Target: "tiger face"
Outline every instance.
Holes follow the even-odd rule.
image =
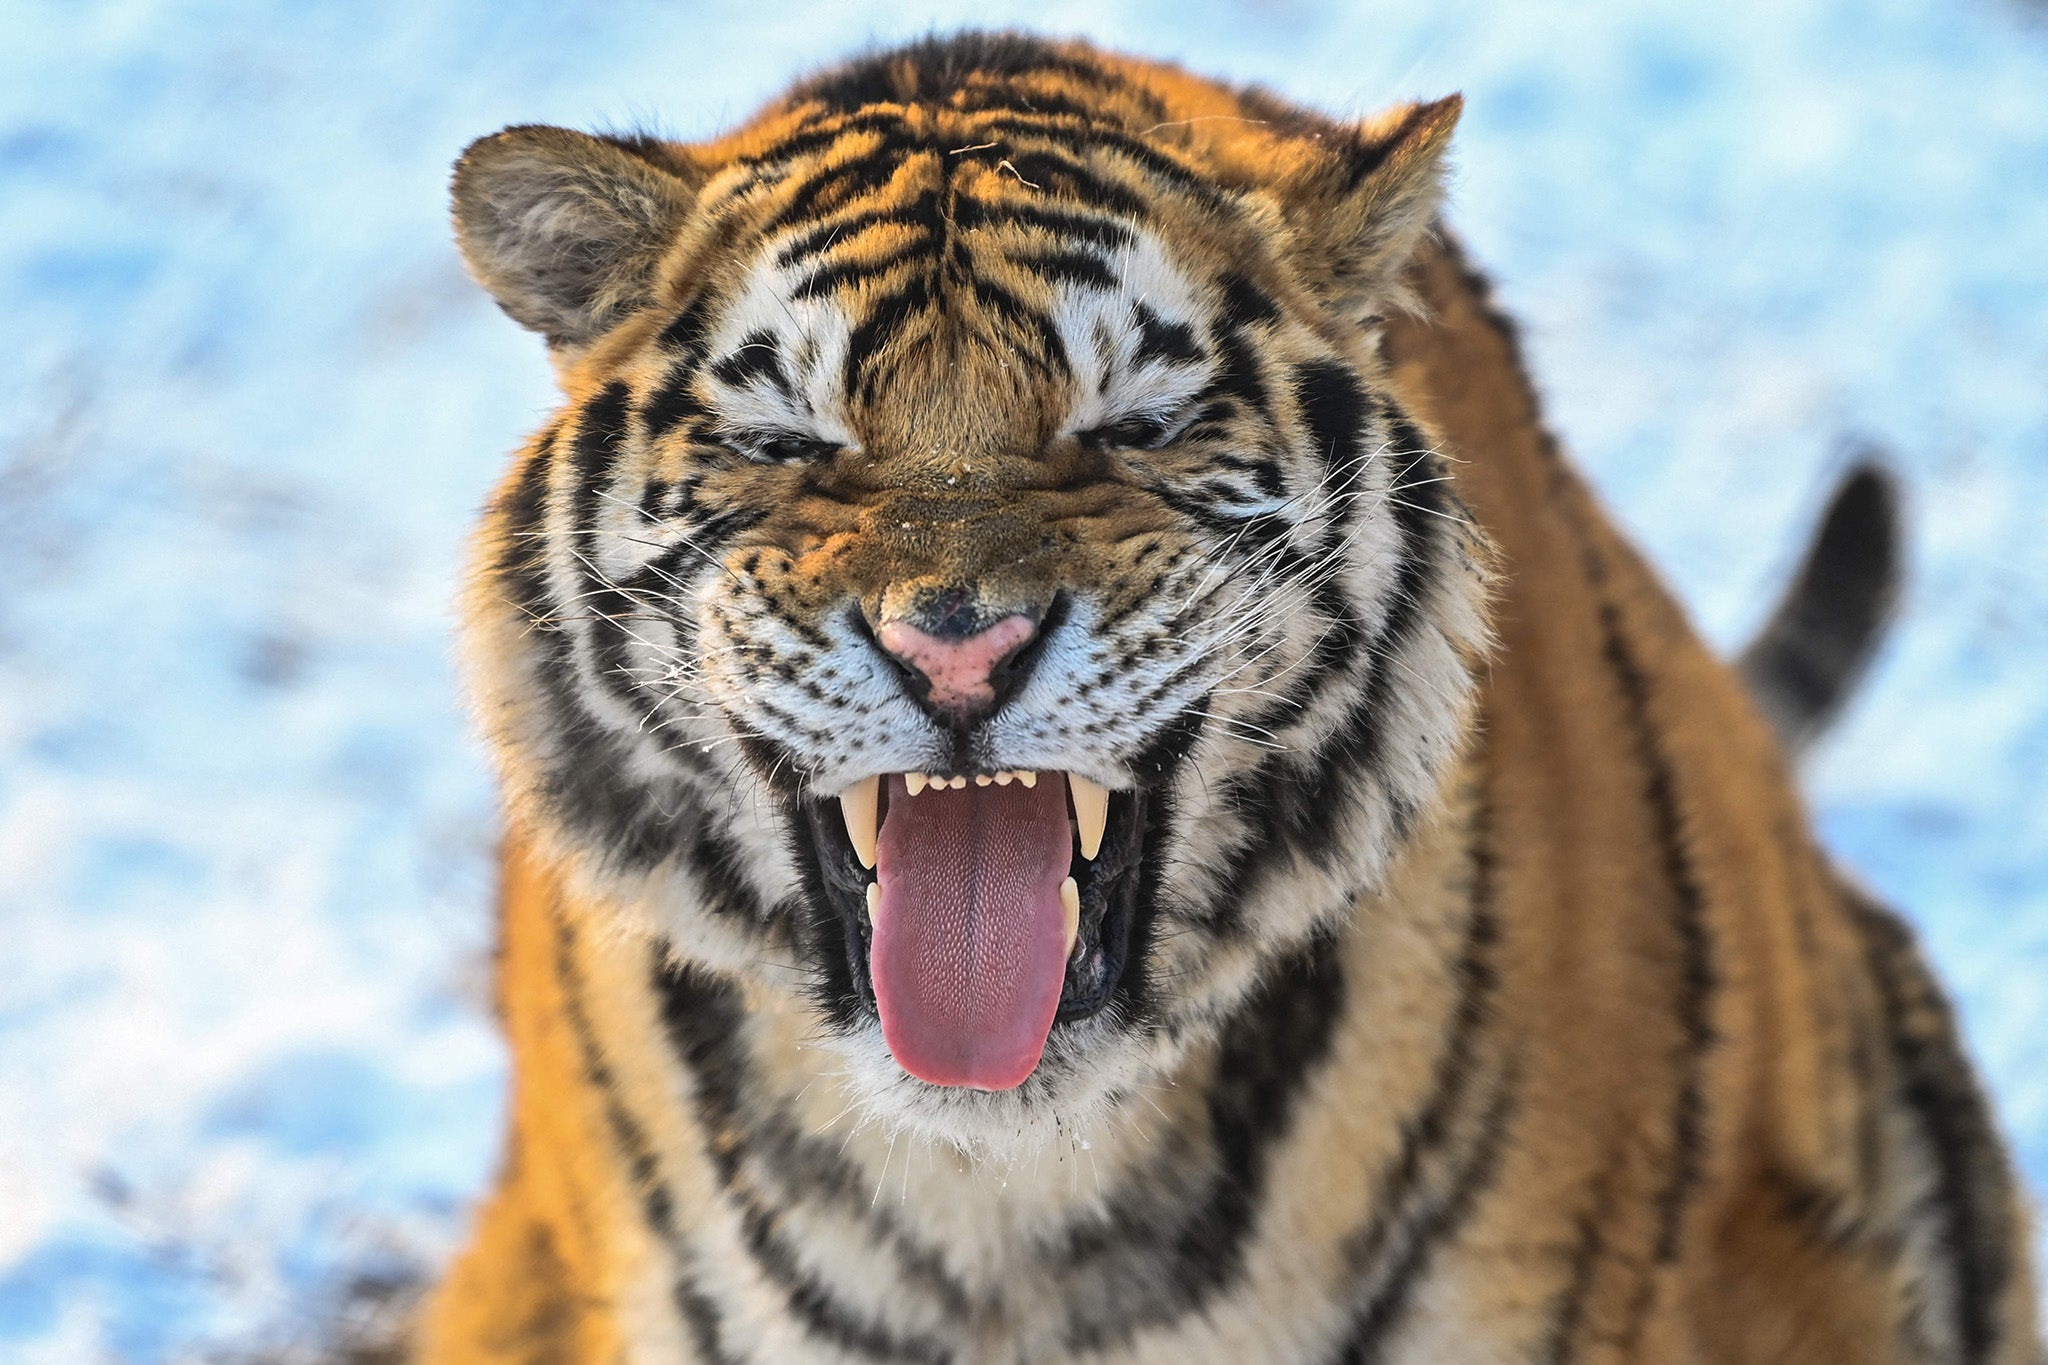
[[[471,147],[455,177],[457,230],[472,269],[514,317],[548,336],[569,401],[527,449],[486,519],[469,606],[472,672],[521,827],[626,920],[803,1017],[873,1115],[965,1147],[1076,1122],[1121,1100],[1204,1038],[1268,967],[1373,889],[1431,803],[1467,728],[1472,669],[1483,647],[1484,552],[1427,437],[1386,386],[1370,320],[1398,297],[1398,267],[1429,219],[1456,101],[1405,109],[1365,127],[1162,119],[1173,71],[1027,43],[982,53],[970,74],[898,58],[809,87],[727,140],[696,146],[515,128]]]

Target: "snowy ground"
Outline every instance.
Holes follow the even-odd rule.
[[[493,1160],[504,1066],[482,1005],[492,801],[445,664],[457,543],[495,468],[549,400],[541,354],[464,282],[445,236],[444,172],[467,139],[510,122],[646,123],[697,136],[743,114],[793,74],[863,43],[971,20],[1085,33],[1359,113],[1401,96],[1467,93],[1455,217],[1525,323],[1557,425],[1720,643],[1739,640],[1782,573],[1851,435],[1889,447],[1915,498],[1911,605],[1862,702],[1809,775],[1829,844],[1922,925],[2038,1189],[2048,1171],[2048,583],[2048,11],[2022,0],[1732,0],[1684,7],[1269,0],[1035,0],[988,10],[877,3],[306,3],[0,3],[0,927],[0,1358],[22,1362],[157,1361],[260,1339],[317,1310],[337,1279],[440,1254]]]

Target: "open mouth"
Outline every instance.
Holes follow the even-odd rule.
[[[1080,774],[1047,771],[936,775],[898,773],[861,779],[835,798],[804,803],[823,890],[843,938],[851,984],[864,1006],[877,1011],[890,1052],[906,1072],[933,1084],[1003,1091],[1019,1085],[1037,1066],[1053,1026],[1097,1014],[1112,998],[1126,965],[1145,821],[1145,793],[1107,790]]]

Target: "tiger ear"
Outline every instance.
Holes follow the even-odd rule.
[[[552,126],[515,126],[472,143],[455,165],[452,188],[454,231],[469,270],[508,315],[559,348],[584,346],[649,299],[659,265],[695,202],[698,179],[681,149],[655,140],[596,137]]]
[[[1446,152],[1462,110],[1462,96],[1454,94],[1437,101],[1398,107],[1340,131],[1333,146],[1325,140],[1319,154],[1288,175],[1280,190],[1284,212],[1309,250],[1311,271],[1340,304],[1372,314],[1405,303],[1399,275],[1434,220],[1442,196]]]

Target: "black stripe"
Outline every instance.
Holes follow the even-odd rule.
[[[1241,273],[1231,272],[1217,281],[1225,306],[1223,317],[1229,324],[1240,327],[1275,321],[1280,315],[1278,306],[1266,292]]]
[[[816,216],[829,199],[833,202],[822,211],[834,212],[865,195],[884,189],[910,159],[939,154],[911,132],[883,133],[873,147],[813,171],[757,230],[763,239]]]
[[[1077,156],[1090,152],[1107,152],[1132,162],[1146,172],[1208,207],[1234,206],[1230,198],[1213,179],[1184,164],[1163,151],[1132,136],[1099,123],[1084,125],[1038,119],[1027,113],[1012,112],[987,118],[981,124],[994,134],[1007,133],[1052,144]]]
[[[503,540],[494,568],[504,581],[511,599],[538,631],[545,631],[548,637],[560,637],[557,629],[547,624],[554,614],[547,573],[546,536],[550,484],[564,419],[558,419],[537,436],[496,510],[503,527]]]
[[[1169,323],[1144,301],[1134,304],[1134,314],[1139,332],[1139,342],[1133,353],[1133,361],[1140,365],[1153,361],[1176,363],[1192,363],[1203,358],[1204,353],[1197,341],[1192,327],[1184,323]]]
[[[1049,374],[1055,377],[1069,373],[1069,362],[1064,343],[1051,319],[1040,310],[1027,305],[1008,289],[995,281],[977,274],[970,276],[966,282],[970,292],[980,306],[1016,330],[1030,334],[1037,340],[1037,355],[1024,352],[1022,358],[1038,364]]]
[[[713,364],[710,371],[715,378],[733,387],[747,387],[757,379],[765,379],[776,389],[785,395],[791,392],[790,382],[783,368],[778,340],[774,334],[763,330],[756,330],[743,337],[734,351]]]
[[[1656,736],[1650,709],[1650,683],[1625,634],[1618,606],[1606,594],[1605,570],[1590,542],[1587,547],[1590,574],[1598,592],[1603,654],[1621,692],[1625,718],[1645,779],[1645,799],[1651,813],[1660,861],[1675,900],[1673,929],[1680,948],[1679,980],[1673,1006],[1685,1045],[1672,1121],[1672,1173],[1657,1202],[1656,1258],[1667,1264],[1677,1260],[1687,1201],[1703,1175],[1705,1106],[1702,1077],[1706,1051],[1714,1041],[1710,1015],[1711,997],[1718,985],[1708,934],[1706,890],[1692,862],[1679,813],[1676,778]]]
[[[1437,232],[1437,239],[1484,322],[1502,343],[1507,353],[1507,368],[1515,378],[1515,389],[1527,403],[1532,415],[1541,409],[1529,377],[1531,373],[1518,324],[1495,303],[1492,282],[1467,256],[1461,243],[1447,232]],[[1550,491],[1555,495],[1571,475],[1553,431],[1539,422],[1537,426],[1538,452],[1550,474]]]
[[[1232,857],[1209,911],[1209,927],[1226,933],[1239,923],[1261,878],[1297,854],[1322,863],[1338,848],[1359,782],[1379,782],[1391,803],[1395,836],[1403,837],[1419,813],[1386,785],[1383,771],[1387,713],[1398,677],[1395,662],[1428,624],[1426,601],[1440,551],[1441,528],[1433,524],[1438,484],[1426,479],[1390,488],[1391,511],[1401,537],[1401,556],[1385,617],[1369,641],[1342,594],[1322,606],[1334,622],[1313,660],[1290,692],[1294,698],[1311,697],[1334,680],[1334,674],[1370,657],[1373,668],[1331,735],[1304,762],[1276,762],[1230,781],[1224,794],[1258,833]]]
[[[1999,1308],[2015,1269],[2014,1253],[2021,1240],[2013,1175],[1984,1096],[1960,1049],[1952,1012],[1921,959],[1911,931],[1897,917],[1852,889],[1844,888],[1844,903],[1865,943],[1869,970],[1876,981],[1897,1079],[1897,1101],[1908,1111],[1932,1158],[1935,1176],[1932,1212],[1942,1223],[1939,1237],[1952,1278],[1956,1337],[1963,1350],[1961,1365],[1981,1365],[1992,1360],[2002,1338]]]
[[[1063,239],[1085,242],[1110,251],[1128,246],[1135,240],[1131,228],[1116,219],[1026,199],[1008,200],[992,202],[964,195],[952,204],[952,226],[961,232],[1010,225],[1034,228]]]
[[[674,851],[676,828],[694,825],[701,816],[694,803],[678,791],[665,809],[622,779],[629,766],[617,739],[586,710],[575,686],[571,635],[562,620],[549,577],[549,548],[555,537],[548,523],[551,477],[562,452],[562,422],[541,436],[500,507],[505,539],[496,565],[512,601],[534,623],[530,638],[539,696],[553,742],[542,784],[542,798],[563,823],[630,864],[648,866]]]
[[[1383,1353],[1404,1318],[1413,1294],[1438,1250],[1457,1236],[1480,1196],[1496,1181],[1516,1105],[1516,1089],[1512,1077],[1499,1081],[1483,1114],[1476,1121],[1477,1139],[1443,1188],[1425,1192],[1405,1219],[1399,1251],[1379,1287],[1356,1316],[1352,1330],[1332,1358],[1333,1365],[1375,1365],[1386,1358]]]
[[[724,845],[695,796],[678,781],[636,777],[630,737],[619,734],[584,705],[573,684],[574,666],[565,649],[555,663],[551,693],[557,704],[545,790],[563,819],[625,866],[645,868],[668,860],[682,850]],[[676,630],[679,644],[694,636],[694,623],[676,583],[708,569],[703,560],[719,544],[715,534],[693,534],[694,546],[675,546],[621,581],[606,581],[597,574],[596,520],[611,436],[601,424],[594,435],[579,431],[576,449],[582,529],[575,537],[582,551],[577,570],[582,589],[574,616],[584,626],[591,682],[637,714],[667,714],[668,697],[635,681],[630,652],[632,637],[645,631],[638,622],[653,614]],[[708,766],[701,754],[686,745],[666,746],[665,762],[702,773]],[[761,519],[758,513],[745,513],[731,523],[735,533]],[[759,928],[762,916],[756,911],[745,916]],[[607,402],[602,420],[618,414]]]
[[[679,1274],[670,1296],[684,1320],[701,1365],[740,1365],[741,1357],[727,1350],[723,1338],[722,1315],[717,1305],[696,1284],[694,1273]]]
[[[1709,937],[1706,890],[1692,862],[1679,811],[1675,774],[1659,743],[1650,709],[1651,682],[1631,647],[1601,554],[1583,524],[1580,529],[1587,579],[1597,598],[1603,655],[1622,699],[1623,716],[1645,783],[1644,799],[1651,816],[1659,861],[1673,898],[1672,927],[1680,957],[1671,1008],[1682,1038],[1671,1120],[1669,1174],[1654,1204],[1656,1234],[1651,1254],[1659,1265],[1678,1261],[1688,1203],[1703,1177],[1706,1144],[1704,1078],[1706,1051],[1714,1044],[1710,1002],[1718,984]],[[1654,1303],[1654,1281],[1647,1278],[1632,1304],[1621,1337],[1634,1348]]]
[[[736,1189],[733,1193],[741,1205],[743,1238],[747,1252],[771,1283],[781,1289],[791,1314],[809,1334],[846,1352],[885,1362],[911,1362],[915,1365],[951,1365],[952,1353],[938,1342],[921,1334],[899,1334],[868,1320],[833,1297],[821,1282],[802,1267],[789,1240],[780,1234],[775,1215]]]
[[[708,409],[696,394],[694,386],[698,364],[694,360],[677,363],[671,368],[660,386],[641,408],[643,428],[649,439],[659,439],[683,422],[702,418],[708,415]]]
[[[895,109],[862,110],[847,117],[836,118],[820,123],[807,123],[780,141],[738,160],[739,164],[762,166],[789,161],[832,146],[845,138],[866,132],[899,133],[905,128],[904,115]]]
[[[1046,194],[1062,194],[1078,201],[1087,208],[1133,219],[1145,217],[1148,205],[1142,195],[1118,182],[1105,178],[1085,162],[1056,147],[1041,146],[1030,150],[1015,150],[1003,159],[1008,169],[1022,183]]]
[[[814,298],[845,286],[872,281],[903,265],[923,259],[929,267],[936,252],[936,243],[928,237],[915,237],[875,256],[844,259],[820,267],[807,276],[792,289],[791,298],[797,300]]]
[[[1267,417],[1269,396],[1256,353],[1241,327],[1232,322],[1224,322],[1212,329],[1212,340],[1218,352],[1221,363],[1215,376],[1200,396],[1204,402],[1223,397],[1234,399],[1246,410],[1262,418]]]
[[[574,481],[572,500],[572,524],[586,554],[594,550],[597,533],[595,522],[605,483],[611,474],[614,459],[624,445],[631,390],[624,381],[612,381],[580,409],[572,450]]]
[[[931,302],[930,282],[922,274],[910,278],[892,292],[869,303],[865,315],[849,336],[844,360],[842,387],[847,394],[861,393],[861,373],[901,327]]]
[[[931,106],[948,105],[983,88],[991,88],[1011,103],[1033,103],[1046,90],[1040,77],[1061,76],[1079,82],[1083,89],[1100,88],[1122,99],[1135,99],[1156,118],[1167,117],[1157,98],[1119,73],[1084,55],[1071,53],[1035,36],[1013,32],[972,30],[943,37],[933,35],[898,47],[876,51],[800,85],[791,97],[793,103],[817,101],[832,109],[851,109],[873,104],[917,103]]]
[[[1009,257],[1011,264],[1030,270],[1053,283],[1071,284],[1101,289],[1111,289],[1118,283],[1118,276],[1101,257],[1093,252],[1076,248],[1033,252],[1022,252]]]
[[[700,292],[666,326],[657,339],[659,347],[665,352],[692,361],[701,359],[708,343],[709,306],[707,297]]]
[[[783,1290],[791,1310],[810,1332],[842,1348],[880,1360],[922,1361],[942,1365],[953,1357],[942,1344],[924,1335],[895,1333],[836,1300],[803,1266],[781,1227],[781,1217],[742,1169],[748,1156],[801,1192],[820,1194],[863,1219],[889,1248],[906,1282],[930,1294],[941,1309],[964,1321],[974,1313],[968,1291],[946,1272],[938,1252],[916,1245],[890,1217],[857,1192],[855,1176],[834,1150],[794,1130],[775,1107],[748,1103],[748,1069],[742,1047],[746,1006],[735,988],[689,966],[673,966],[664,950],[653,952],[650,977],[670,1044],[692,1079],[697,1119],[716,1178],[740,1212],[746,1250],[769,1280]]]
[[[862,234],[877,227],[932,228],[942,225],[938,212],[938,195],[926,190],[907,204],[868,209],[832,217],[791,237],[777,252],[777,267],[787,268],[808,257],[832,248],[846,245]]]
[[[1387,158],[1408,136],[1419,121],[1431,112],[1428,106],[1417,106],[1393,129],[1380,134],[1370,142],[1354,138],[1346,162],[1345,194],[1352,192],[1385,163]]]
[[[615,1076],[603,1054],[583,1002],[584,982],[574,957],[576,932],[558,903],[550,903],[549,916],[556,928],[556,972],[563,994],[562,1016],[576,1045],[585,1081],[598,1094],[613,1143],[641,1200],[643,1219],[665,1242],[675,1239],[674,1198],[661,1177],[658,1158],[644,1130],[622,1100]]]
[[[1578,1237],[1572,1249],[1565,1284],[1552,1301],[1541,1359],[1544,1365],[1569,1365],[1600,1266],[1608,1255],[1605,1226],[1616,1210],[1613,1185],[1620,1177],[1620,1160],[1609,1160],[1595,1181],[1591,1206],[1576,1218]]]
[[[1065,1339],[1070,1352],[1112,1351],[1127,1345],[1138,1332],[1193,1313],[1242,1276],[1247,1236],[1264,1199],[1271,1157],[1290,1130],[1300,1097],[1327,1060],[1348,993],[1335,940],[1320,936],[1283,961],[1234,1013],[1225,1028],[1207,1103],[1209,1130],[1197,1185],[1173,1171],[1174,1157],[1186,1155],[1168,1142],[1153,1175],[1135,1177],[1132,1191],[1116,1195],[1098,1216],[1037,1253],[1040,1264],[1067,1278],[1070,1320]]]
[[[1043,114],[1059,115],[1082,120],[1092,120],[1099,116],[1100,110],[1085,99],[1075,99],[1047,91],[1043,86],[1035,86],[1027,93],[999,86],[962,91],[955,106],[965,112],[985,112],[993,109],[1013,114],[1020,100],[1028,100],[1034,111]]]
[[[1369,410],[1364,392],[1355,373],[1345,364],[1333,360],[1307,363],[1294,367],[1292,389],[1317,457],[1332,471],[1352,471],[1358,458],[1359,439]],[[1345,478],[1333,480],[1339,492],[1344,488]]]
[[[1375,1217],[1348,1239],[1344,1255],[1365,1302],[1356,1308],[1351,1332],[1337,1360],[1371,1361],[1402,1319],[1411,1295],[1438,1247],[1451,1239],[1496,1175],[1515,1099],[1513,1087],[1501,1062],[1481,1057],[1500,981],[1493,957],[1499,935],[1496,904],[1497,878],[1488,777],[1483,754],[1467,836],[1469,864],[1465,936],[1456,965],[1457,993],[1426,1097],[1400,1125],[1401,1142],[1393,1160],[1376,1182]]]
[[[670,1250],[678,1265],[672,1296],[702,1359],[712,1365],[737,1365],[738,1359],[724,1347],[721,1315],[716,1305],[697,1286],[693,1268],[694,1254],[676,1223],[674,1198],[661,1176],[659,1159],[645,1131],[621,1098],[617,1080],[604,1056],[583,1002],[585,985],[574,956],[576,932],[558,902],[551,902],[547,912],[556,929],[555,965],[563,996],[563,1016],[576,1046],[586,1081],[599,1097],[612,1142],[641,1198],[642,1214],[649,1227]]]

